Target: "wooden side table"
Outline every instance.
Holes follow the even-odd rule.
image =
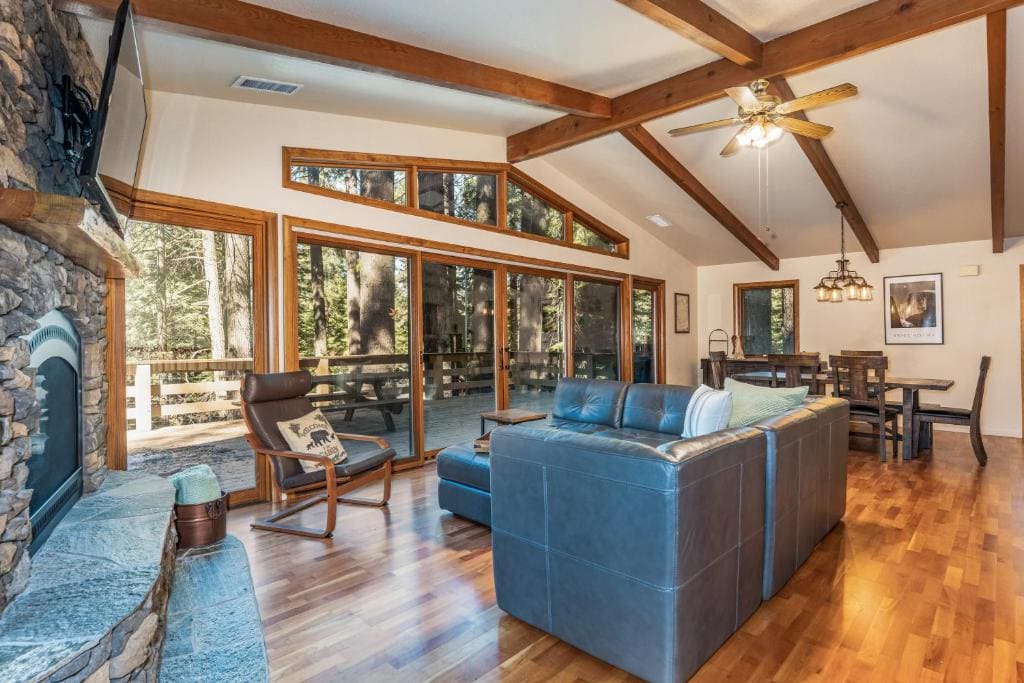
[[[531,411],[522,409],[508,409],[504,410],[487,411],[480,413],[481,428],[481,437],[486,433],[486,421],[490,420],[500,425],[513,425],[531,421],[541,420],[547,418],[547,413]]]

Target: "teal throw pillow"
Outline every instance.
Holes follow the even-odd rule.
[[[809,387],[785,388],[772,388],[753,385],[726,378],[723,389],[732,394],[732,410],[728,426],[731,428],[752,425],[762,420],[782,413],[800,406],[808,393]]]

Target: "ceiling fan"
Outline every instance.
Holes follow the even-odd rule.
[[[744,125],[721,151],[721,156],[732,156],[743,146],[752,146],[762,148],[780,138],[784,131],[816,139],[823,138],[833,131],[832,127],[788,116],[790,113],[825,105],[857,95],[857,87],[849,83],[842,84],[785,102],[778,97],[768,93],[769,80],[759,79],[746,86],[729,88],[724,91],[740,107],[736,117],[673,129],[668,132],[674,137],[711,129],[738,124]]]

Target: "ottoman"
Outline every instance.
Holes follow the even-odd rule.
[[[438,501],[441,508],[478,523],[490,526],[491,521],[490,468],[489,453],[476,453],[471,442],[448,447],[440,451],[437,457],[437,470],[439,478],[438,491]]]

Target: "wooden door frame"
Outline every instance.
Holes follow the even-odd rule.
[[[494,312],[492,318],[492,337],[495,341],[493,353],[493,359],[495,371],[495,408],[499,410],[507,408],[507,377],[505,372],[498,370],[504,345],[500,340],[505,338],[504,328],[506,317],[504,298],[506,297],[506,265],[501,263],[470,258],[464,256],[434,252],[420,252],[420,287],[422,287],[422,266],[426,263],[435,263],[445,265],[459,266],[492,271],[493,277]],[[442,448],[423,450],[423,458],[432,460]],[[423,336],[419,335],[418,343],[420,350],[420,369],[425,372],[422,361],[423,355]],[[425,403],[422,409],[424,421],[422,438],[425,446]],[[420,391],[421,403],[425,401]],[[422,305],[419,312],[422,318]]]
[[[665,365],[667,358],[665,344],[666,284],[664,280],[634,277],[632,281],[631,290],[642,289],[652,292],[654,297],[652,312],[654,317],[653,334],[655,348],[653,353],[655,365],[654,380],[658,385],[666,382],[666,370]],[[630,329],[632,335],[632,310],[630,310]]]
[[[422,466],[425,460],[424,444],[423,401],[421,274],[421,253],[414,250],[351,239],[344,236],[339,236],[307,233],[286,222],[282,245],[283,301],[285,365],[286,370],[299,370],[298,323],[299,313],[297,260],[299,242],[330,248],[365,252],[407,259],[409,271],[410,403],[411,457],[395,464],[393,470],[397,472]]]
[[[187,228],[245,235],[252,238],[253,355],[253,372],[267,372],[276,365],[276,344],[270,333],[270,322],[276,310],[277,283],[276,250],[277,214],[219,203],[139,189],[132,196],[130,219]],[[123,388],[118,396],[112,391],[107,403],[108,441],[108,466],[114,469],[127,468],[126,424]],[[265,457],[257,455],[255,463],[255,484],[252,488],[229,493],[229,506],[236,506],[270,499],[271,493],[271,479],[270,464]],[[126,315],[122,280],[122,291],[108,290],[108,332],[120,329],[122,361],[126,339]],[[108,386],[124,386],[126,379],[126,365],[114,358],[118,345],[114,344],[108,352]],[[120,434],[110,432],[121,428]],[[121,414],[111,419],[115,412]]]
[[[631,286],[632,276],[628,274],[620,274],[616,277],[605,277],[586,275],[577,275],[569,273],[569,281],[570,287],[567,294],[567,322],[572,326],[570,354],[571,377],[575,377],[575,285],[577,281],[584,282],[610,284],[618,287],[618,323],[620,327],[620,333],[617,340],[618,350],[618,380],[627,382],[631,381],[632,369],[631,323],[624,326],[623,321],[631,318]]]
[[[569,344],[571,333],[572,319],[568,317],[569,304],[568,300],[572,291],[571,282],[572,274],[564,271],[559,271],[516,264],[510,264],[505,267],[505,285],[506,289],[503,308],[507,323],[508,304],[507,287],[509,274],[517,274],[562,280],[563,286],[563,337],[562,341],[563,347],[563,366],[562,377],[572,377],[572,350]],[[505,396],[507,400],[509,394],[507,390]],[[507,339],[507,328],[505,332]]]

